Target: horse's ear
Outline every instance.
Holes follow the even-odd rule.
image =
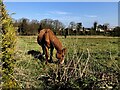
[[[67,50],[67,48],[63,48],[63,53],[66,54]]]

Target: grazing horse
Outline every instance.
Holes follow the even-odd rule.
[[[53,52],[54,48],[55,48],[57,52],[56,53],[56,57],[59,61],[60,64],[63,64],[64,62],[64,57],[66,52],[66,48],[64,48],[63,49],[62,44],[52,31],[49,29],[42,29],[41,31],[40,29],[37,39],[38,44],[42,47],[43,53],[42,55],[45,55],[46,59],[46,64],[48,61],[49,53],[48,55],[49,48],[50,50],[50,61],[52,61]]]

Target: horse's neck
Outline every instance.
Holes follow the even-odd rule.
[[[58,38],[55,36],[51,39],[51,41],[53,45],[57,51],[58,52],[62,50],[62,45]]]

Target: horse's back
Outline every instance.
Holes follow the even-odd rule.
[[[50,45],[50,42],[54,43],[52,42],[56,43],[60,43],[60,41],[59,40],[53,32],[52,30],[48,29],[44,29],[40,30],[37,40],[39,42],[43,43],[47,42],[45,43],[49,43]],[[44,40],[45,42],[43,42]]]

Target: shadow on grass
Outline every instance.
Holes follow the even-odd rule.
[[[31,55],[35,58],[38,59],[43,62],[47,60],[45,60],[45,55],[44,57],[40,51],[30,50],[26,53],[29,55]],[[52,61],[54,60],[48,60],[49,63],[54,63],[56,64],[58,62],[53,61],[55,62]]]
[[[41,52],[40,51],[30,50],[26,53],[29,55],[31,55],[35,58],[40,60],[41,61],[45,61],[45,59]]]

